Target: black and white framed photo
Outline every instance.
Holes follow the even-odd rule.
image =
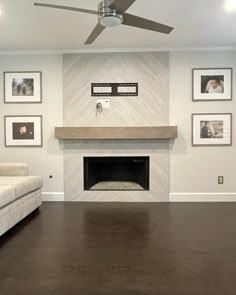
[[[232,145],[232,113],[216,113],[214,114],[192,114],[192,146],[228,146]]]
[[[232,68],[204,69],[192,69],[193,91],[193,101],[215,101],[228,100],[232,100]]]
[[[6,147],[42,147],[42,116],[5,116],[5,143]]]
[[[42,72],[4,72],[4,103],[42,103]]]

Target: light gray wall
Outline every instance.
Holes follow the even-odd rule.
[[[3,71],[42,71],[43,75],[42,87],[43,93],[43,104],[3,104],[3,87],[0,88],[0,151],[0,162],[25,162],[29,164],[31,174],[38,174],[43,176],[44,180],[44,192],[64,192],[63,177],[63,153],[60,148],[58,141],[54,139],[54,126],[62,126],[62,98],[63,94],[62,85],[62,56],[54,54],[50,55],[21,55],[15,56],[11,55],[5,56],[0,56],[0,81],[3,81]],[[43,148],[7,148],[4,144],[4,115],[43,115]],[[49,179],[51,173],[55,178]]]
[[[233,80],[233,102],[192,102],[192,68],[233,67],[234,75],[236,74],[236,52],[219,52],[171,52],[170,57],[170,123],[179,127],[179,136],[174,145],[170,154],[170,191],[173,193],[187,193],[186,201],[192,198],[190,193],[203,193],[203,200],[208,198],[204,193],[222,193],[218,200],[225,201],[224,193],[234,193],[236,196],[236,175],[235,171],[236,163],[236,147],[235,136],[236,122],[235,118],[236,112],[236,88],[235,77]],[[191,147],[191,113],[216,113],[219,112],[233,113],[233,147]],[[225,176],[225,185],[218,185],[218,179],[219,174]]]
[[[64,126],[160,126],[169,124],[169,52],[147,53],[119,53],[73,54],[64,55]],[[169,197],[169,141],[133,141],[67,141],[64,145],[65,189],[65,200],[72,201],[168,201]],[[83,190],[83,156],[105,156],[150,156],[150,165],[151,175],[149,192],[99,192]],[[95,82],[139,82],[139,95],[135,97],[111,97],[111,108],[96,116],[96,97],[91,97],[91,85]]]
[[[179,126],[179,136],[176,141],[171,143],[170,162],[170,191],[172,195],[178,194],[183,195],[183,200],[189,200],[199,198],[198,194],[195,198],[193,193],[203,193],[202,200],[208,200],[204,193],[219,193],[218,201],[224,201],[228,198],[226,193],[236,196],[235,166],[236,162],[235,129],[236,100],[235,96],[236,90],[236,85],[234,77],[234,98],[232,102],[192,102],[191,97],[192,93],[191,70],[196,67],[233,67],[236,76],[236,52],[216,52],[170,52],[170,124]],[[43,104],[31,105],[7,105],[3,103],[3,87],[0,87],[0,162],[29,162],[31,174],[41,174],[44,178],[44,192],[64,192],[63,157],[58,141],[53,138],[55,126],[63,126],[62,103],[63,94],[62,77],[63,72],[62,65],[62,56],[56,54],[44,55],[16,55],[0,56],[0,81],[3,81],[3,71],[36,70],[43,71]],[[191,114],[197,112],[233,112],[233,147],[191,147]],[[15,149],[4,147],[4,132],[3,119],[4,115],[43,114],[44,148]],[[217,175],[225,175],[225,184],[221,187],[217,183]],[[131,126],[136,119],[135,113],[129,118]],[[106,123],[108,124],[120,124],[119,120]],[[80,149],[87,148],[87,143],[79,146]],[[55,179],[49,180],[48,175],[53,174]],[[129,72],[127,66],[123,72]],[[94,117],[94,106],[91,111]],[[143,58],[149,54],[143,53]],[[145,124],[145,120],[140,123]],[[84,121],[84,125],[88,123]],[[168,176],[168,169],[166,175]]]

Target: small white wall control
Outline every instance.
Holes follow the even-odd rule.
[[[102,104],[102,108],[105,109],[110,109],[110,99],[106,98],[102,99],[97,99],[97,103],[101,103]]]

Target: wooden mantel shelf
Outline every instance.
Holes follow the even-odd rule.
[[[63,140],[70,140],[93,139],[105,139],[103,140],[115,139],[119,140],[124,139],[173,139],[177,138],[177,126],[160,126],[156,127],[55,127],[55,138]]]

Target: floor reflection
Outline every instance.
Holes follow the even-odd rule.
[[[90,209],[85,211],[84,218],[84,229],[86,237],[84,241],[89,249],[96,247],[96,249],[101,248],[109,250],[110,249],[122,249],[126,250],[132,248],[135,244],[135,247],[140,249],[145,248],[148,242],[149,234],[150,213],[146,210],[141,208],[137,209],[111,208],[101,210],[97,209]]]

